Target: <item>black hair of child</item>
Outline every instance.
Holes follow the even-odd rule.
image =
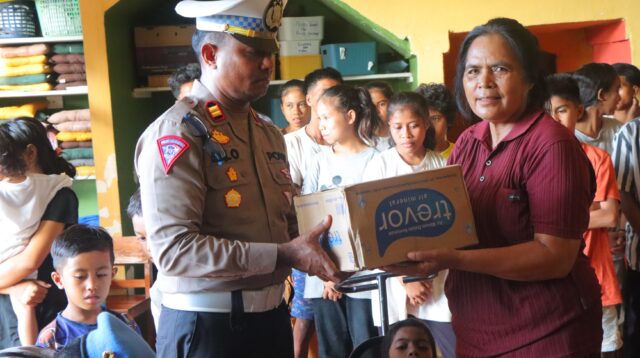
[[[364,87],[370,91],[373,90],[377,90],[381,92],[387,99],[389,99],[393,96],[394,92],[392,87],[386,82],[380,81],[373,81],[365,84]]]
[[[62,232],[53,243],[51,253],[54,268],[59,272],[65,264],[67,259],[75,257],[80,254],[94,251],[109,252],[112,266],[114,264],[115,258],[113,242],[112,238],[106,230],[100,227],[82,224],[77,224],[71,226]]]
[[[44,175],[66,173],[69,177],[74,177],[76,173],[75,167],[57,154],[47,136],[47,131],[43,124],[32,118],[28,117],[19,117],[10,120],[4,123],[0,124],[0,175],[9,176],[24,175],[27,169],[27,164],[24,159],[23,155],[30,144],[36,148],[38,161],[38,164]]]
[[[191,63],[177,69],[172,73],[168,79],[168,85],[171,91],[175,98],[179,97],[181,87],[186,83],[192,82],[197,79],[201,78],[201,69],[199,63]]]
[[[617,74],[625,78],[627,82],[631,84],[632,86],[636,86],[640,87],[640,70],[635,66],[631,64],[625,63],[616,63],[612,65]]]
[[[324,79],[328,79],[333,80],[342,85],[344,82],[342,75],[335,69],[331,67],[326,67],[319,69],[315,70],[306,75],[304,79],[304,92],[306,96],[316,83]]]
[[[388,333],[384,337],[381,347],[382,351],[382,357],[388,357],[391,346],[396,335],[401,328],[410,327],[415,327],[423,330],[427,336],[432,353],[432,358],[437,358],[437,354],[435,341],[428,327],[423,322],[418,319],[411,317],[397,322],[390,326]]]
[[[387,110],[389,119],[397,112],[403,110],[408,110],[415,116],[424,119],[428,126],[427,132],[423,144],[424,147],[430,150],[434,150],[436,145],[435,130],[429,121],[429,114],[426,100],[420,93],[405,91],[404,92],[400,92],[391,97]],[[392,139],[391,139],[393,145],[396,146]]]
[[[424,97],[428,108],[435,110],[443,114],[447,123],[447,127],[451,128],[455,123],[457,110],[454,96],[444,84],[436,83],[429,83],[427,84],[420,84],[416,91]]]
[[[595,105],[598,101],[598,91],[609,91],[618,78],[617,73],[611,65],[604,63],[589,63],[581,67],[572,74],[577,83],[579,88],[581,101],[585,108]]]
[[[141,199],[140,188],[139,188],[131,195],[127,209],[127,213],[130,218],[133,218],[133,216],[138,216],[142,217],[142,212]]]

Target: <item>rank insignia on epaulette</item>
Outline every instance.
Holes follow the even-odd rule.
[[[219,143],[223,145],[227,144],[231,141],[230,137],[219,131],[215,129],[213,129],[210,134],[213,139]]]
[[[213,122],[217,123],[223,121],[225,118],[224,114],[220,106],[216,101],[211,100],[205,103],[205,109],[209,117]]]
[[[231,182],[236,182],[238,179],[237,171],[232,167],[229,167],[229,168],[226,173],[227,176]]]
[[[228,208],[237,208],[240,206],[241,202],[241,194],[237,191],[234,189],[230,189],[225,195],[225,203]]]
[[[180,137],[176,136],[168,135],[170,136],[164,136],[157,139],[157,143],[162,163],[164,168],[165,174],[168,174],[170,170],[180,156],[186,152],[190,145],[187,141]]]

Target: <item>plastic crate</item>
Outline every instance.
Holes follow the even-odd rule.
[[[321,46],[321,50],[323,67],[333,67],[343,75],[347,76],[377,74],[376,47],[376,42],[358,42],[356,43],[346,43],[330,44]]]
[[[0,38],[37,37],[36,15],[33,0],[13,0],[11,1],[4,1],[0,2]]]
[[[37,12],[42,34],[45,37],[70,36],[77,36],[82,35],[82,30],[80,12],[78,0],[35,0]]]

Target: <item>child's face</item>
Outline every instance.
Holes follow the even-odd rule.
[[[378,115],[384,123],[387,123],[388,118],[387,117],[387,110],[389,99],[384,95],[382,91],[375,89],[370,89],[369,92],[371,96],[373,104],[374,104],[377,110]]]
[[[445,116],[439,111],[430,108],[428,111],[429,113],[430,124],[434,127],[435,133],[435,138],[438,143],[442,143],[442,142],[446,141],[447,135],[447,120]]]
[[[582,117],[583,111],[583,106],[572,101],[559,96],[552,96],[549,100],[550,106],[550,115],[568,129],[573,132],[578,121]]]
[[[602,99],[600,109],[603,114],[608,115],[613,114],[617,106],[620,101],[620,97],[619,90],[621,86],[620,78],[616,77],[615,81],[611,87],[607,91],[602,94]]]
[[[339,84],[336,80],[325,78],[316,82],[309,90],[306,96],[307,105],[311,108],[312,113],[316,113],[317,117],[317,105],[319,99],[326,89],[333,87]]]
[[[389,352],[389,358],[414,357],[432,357],[433,355],[431,344],[427,335],[423,329],[416,327],[403,327],[398,330],[393,339]]]
[[[111,263],[110,253],[107,251],[93,251],[83,253],[68,259],[62,268],[61,272],[55,271],[51,274],[54,281],[59,288],[64,289],[69,302],[69,307],[77,310],[86,311],[92,311],[99,310],[101,304],[106,298],[109,292],[112,279],[117,270]]]
[[[401,109],[392,113],[389,120],[390,133],[396,145],[395,147],[400,154],[411,154],[413,155],[425,153],[424,143],[425,137],[430,124],[426,119],[417,116],[411,111],[407,109]]]
[[[319,119],[319,128],[324,141],[331,145],[342,142],[351,137],[356,136],[355,131],[353,126],[355,122],[355,113],[351,110],[346,113],[344,113],[337,109],[333,104],[334,99],[325,97],[317,103],[317,112]]]
[[[620,100],[617,105],[616,110],[623,110],[621,111],[627,110],[631,106],[636,95],[638,91],[638,87],[633,85],[628,82],[624,76],[618,76],[620,80],[620,88],[619,90]]]
[[[302,90],[295,88],[290,88],[282,98],[281,108],[286,120],[289,124],[291,126],[295,128],[299,128],[307,124],[309,117],[309,108],[306,103],[306,99]]]

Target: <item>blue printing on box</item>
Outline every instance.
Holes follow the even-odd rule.
[[[323,67],[332,67],[336,69],[344,75],[365,75],[377,73],[376,46],[376,42],[357,42],[353,43],[343,43],[322,45],[321,48]]]

